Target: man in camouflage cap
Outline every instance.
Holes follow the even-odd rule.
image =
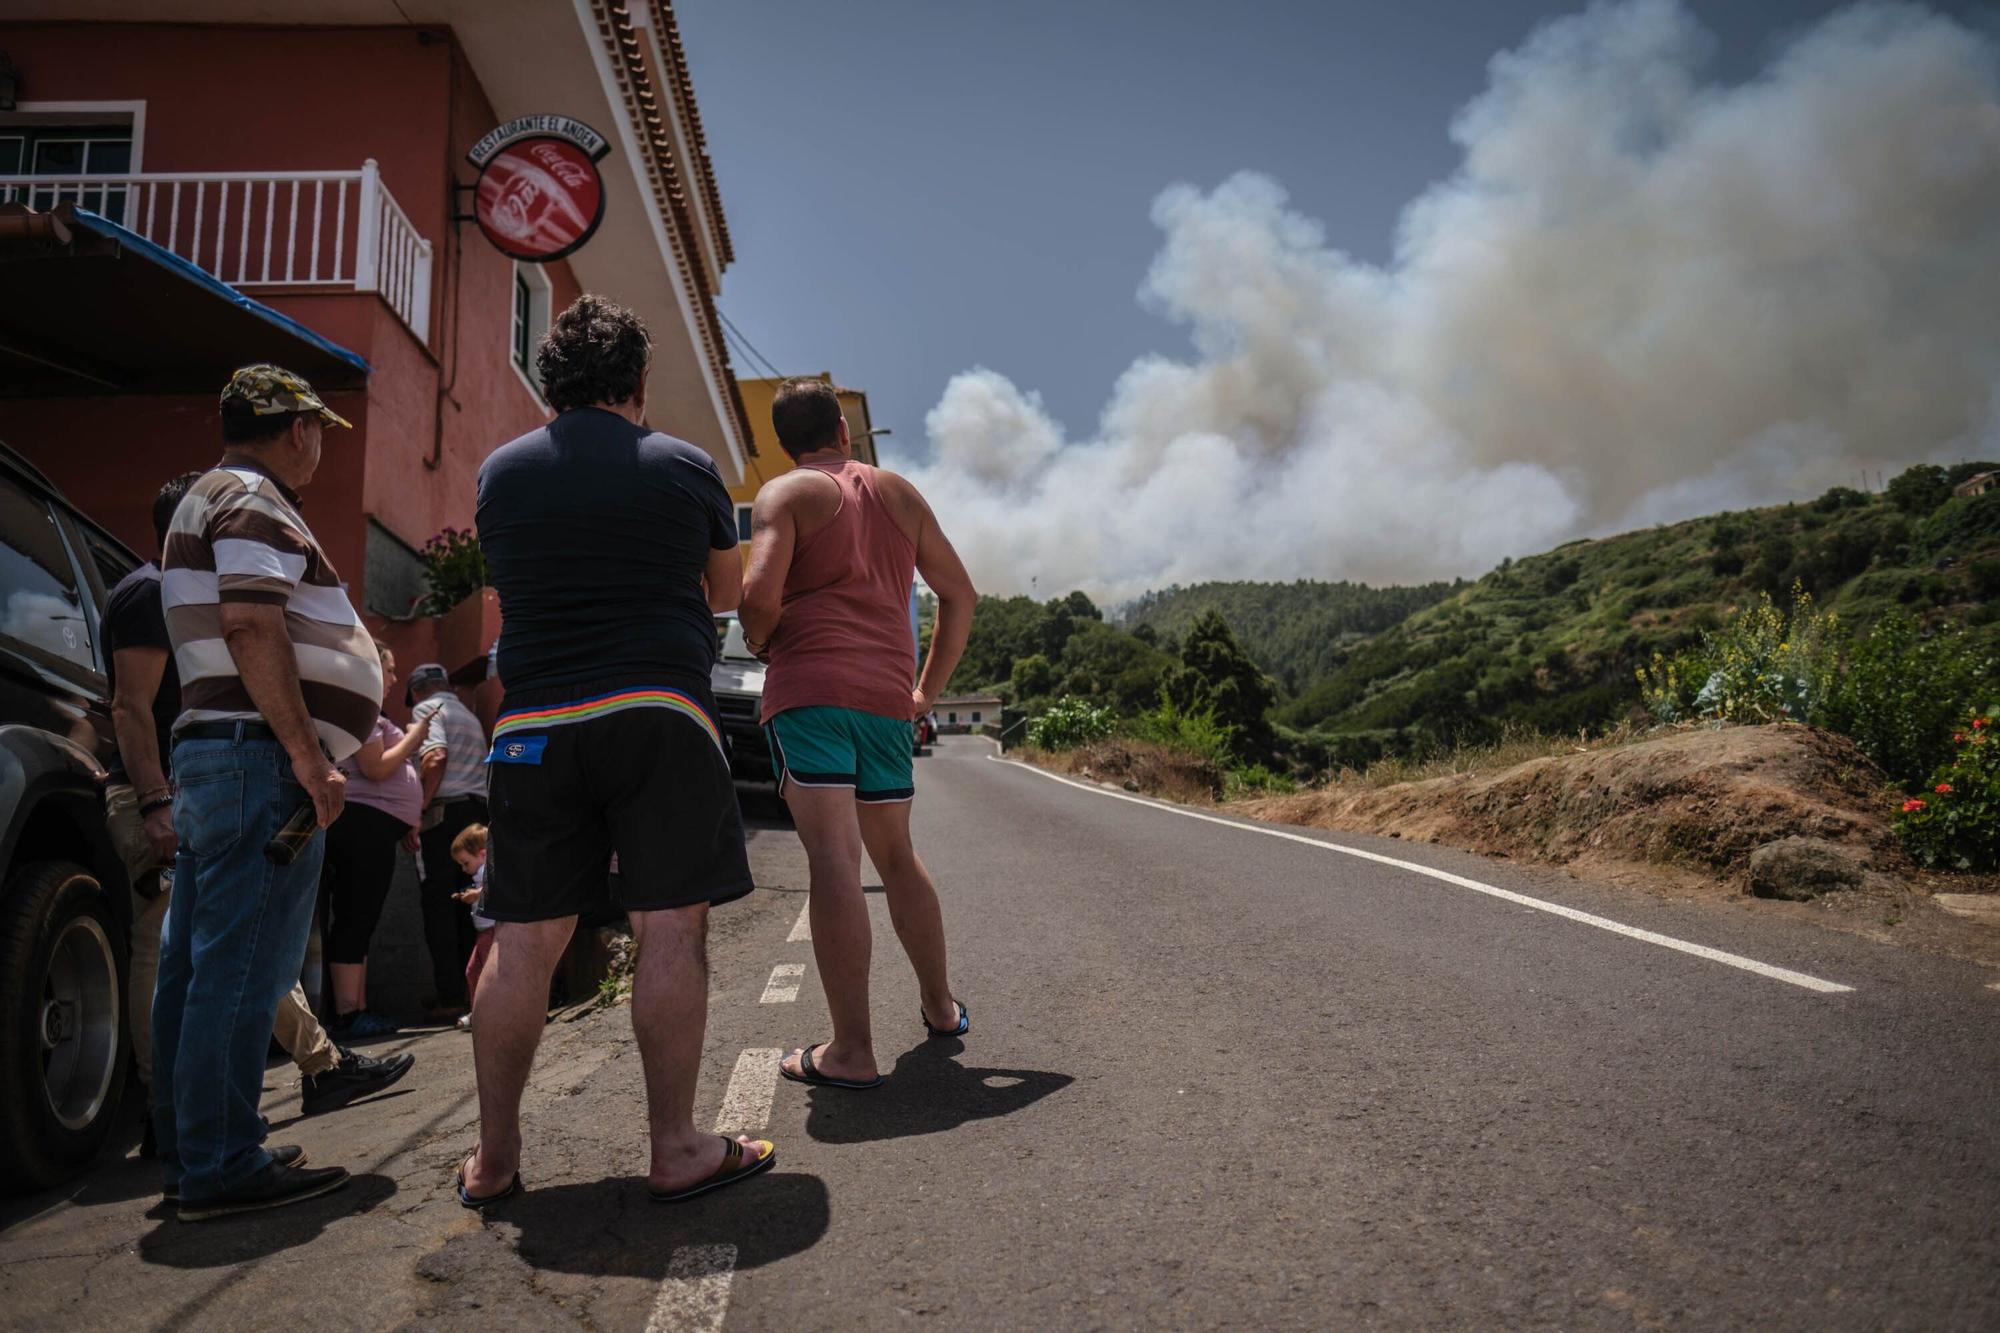
[[[232,414],[263,418],[293,415],[308,412],[316,413],[323,423],[351,429],[351,423],[328,408],[304,378],[273,364],[259,363],[237,369],[221,393],[220,406],[226,425]]]
[[[346,1182],[345,1169],[305,1169],[300,1147],[267,1148],[259,1104],[266,1049],[277,1005],[297,979],[308,941],[325,845],[316,834],[286,867],[267,860],[263,848],[302,805],[311,808],[322,830],[339,815],[345,779],[335,765],[359,749],[374,728],[383,691],[380,659],[336,572],[298,512],[298,492],[317,472],[326,425],[348,426],[300,376],[262,363],[237,370],[220,397],[223,459],[192,484],[169,524],[162,562],[162,602],[182,689],[182,712],[174,724],[171,768],[178,786],[171,819],[180,841],[153,1002],[154,1125],[165,1187],[186,1222],[273,1207],[329,1192]]]

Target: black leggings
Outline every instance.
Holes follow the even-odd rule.
[[[410,827],[379,809],[349,801],[328,831],[321,885],[322,900],[330,919],[325,932],[324,956],[329,963],[358,964],[366,961],[369,945],[379,920],[395,873],[397,846]]]

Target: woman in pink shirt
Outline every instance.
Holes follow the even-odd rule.
[[[322,904],[328,914],[324,935],[324,951],[331,977],[335,1013],[327,1029],[336,1037],[366,1038],[396,1032],[395,1022],[366,1010],[366,970],[368,949],[395,872],[395,848],[411,835],[422,813],[422,786],[411,760],[425,739],[422,727],[407,734],[385,716],[378,716],[374,729],[359,751],[338,766],[346,777],[346,806],[328,831],[321,885]],[[386,702],[398,678],[393,654],[378,641]]]

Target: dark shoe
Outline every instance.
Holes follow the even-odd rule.
[[[377,1059],[360,1055],[341,1048],[339,1064],[321,1074],[301,1076],[302,1114],[308,1116],[341,1108],[358,1099],[378,1093],[398,1082],[414,1064],[414,1056],[404,1053]]]
[[[391,1019],[364,1009],[336,1016],[327,1029],[331,1034],[345,1039],[362,1040],[392,1035],[400,1031],[400,1025]]]
[[[274,1163],[279,1166],[288,1168],[302,1166],[307,1159],[306,1151],[299,1145],[283,1145],[268,1149]],[[180,1204],[180,1195],[177,1187],[168,1187],[163,1190],[164,1200],[170,1204]]]
[[[180,1204],[177,1215],[181,1222],[199,1221],[278,1207],[327,1194],[344,1186],[348,1180],[348,1171],[339,1167],[308,1169],[282,1165],[274,1160],[241,1185],[219,1196]]]
[[[143,1160],[155,1160],[158,1154],[154,1123],[152,1116],[149,1112],[144,1119],[142,1137],[138,1150],[138,1157]]]

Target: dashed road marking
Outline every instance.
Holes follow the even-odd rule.
[[[810,901],[808,896],[808,901],[802,905],[801,911],[787,939],[787,943],[811,941],[810,918]]]
[[[725,1091],[715,1127],[717,1133],[754,1133],[762,1131],[768,1122],[775,1094],[779,1068],[785,1052],[776,1048],[750,1048],[740,1054]]]
[[[805,969],[805,963],[782,963],[774,968],[759,1002],[766,1004],[794,1002],[798,998]]]
[[[672,1251],[645,1333],[717,1333],[723,1326],[729,1304],[731,1283],[738,1252],[734,1244],[683,1246]]]
[[[1521,894],[1434,868],[1329,841],[1221,817],[1122,793],[1054,774],[1031,765],[989,754],[987,760],[1006,763],[1031,774],[1096,795],[1136,804],[1167,813],[1292,842],[1396,868],[1641,941],[1702,958],[1823,994],[1851,993],[1854,987],[1617,922],[1594,914]]]

